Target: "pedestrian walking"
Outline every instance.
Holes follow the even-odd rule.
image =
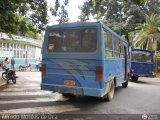
[[[11,63],[11,69],[14,70],[15,61],[13,57],[12,56]]]

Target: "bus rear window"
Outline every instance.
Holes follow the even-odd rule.
[[[135,62],[153,62],[153,58],[151,53],[150,52],[140,51],[132,51],[132,61]]]
[[[48,36],[48,44],[47,49],[48,47],[48,52],[92,52],[96,51],[97,47],[97,30],[94,28],[85,28],[81,29],[65,29],[55,30],[49,31]]]

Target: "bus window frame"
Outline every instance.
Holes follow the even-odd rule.
[[[114,52],[114,57],[116,58],[120,58],[121,50],[120,41],[121,43],[120,39],[113,35],[112,36],[113,40]],[[116,49],[118,45],[118,48],[119,46],[118,50]],[[116,47],[115,48],[115,46],[116,46]]]
[[[125,47],[122,41],[119,43],[121,44],[120,53],[120,58],[121,58],[125,59]]]
[[[112,33],[110,31],[103,29],[103,35],[105,47],[105,57],[108,58],[114,58],[114,48],[112,38]],[[110,39],[111,37],[110,41],[111,39],[112,49],[107,49],[107,45],[109,44],[106,44],[108,40],[107,37],[108,39],[107,34],[108,32],[110,35]],[[109,57],[107,53],[108,52],[112,54],[110,55]],[[105,36],[106,33],[106,38]]]
[[[89,52],[85,51],[81,51],[80,53],[80,51],[78,52],[73,51],[75,52],[66,51],[68,52],[62,51],[64,52],[60,51],[62,52],[58,51],[60,52],[55,51],[57,52],[49,52],[48,50],[48,46],[49,38],[48,40],[49,36],[48,38],[50,31],[52,31],[57,30],[55,31],[62,30],[73,30],[78,28],[74,27],[73,28],[71,27],[67,27],[63,29],[62,28],[56,29],[57,28],[53,29],[49,29],[46,34],[47,39],[46,46],[47,44],[46,49],[47,54],[54,54],[52,53],[57,54],[64,54],[71,53],[69,54],[74,53],[78,54],[85,53],[93,53],[97,52],[98,48],[98,44],[100,43],[98,43],[99,29],[97,27],[93,26],[94,27],[88,27],[90,28],[85,27],[81,27],[77,29],[95,29],[96,33],[96,49],[93,51],[87,51]]]

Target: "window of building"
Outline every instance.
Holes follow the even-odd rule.
[[[10,43],[6,43],[8,49],[10,47],[9,44]]]
[[[16,50],[14,50],[14,56],[13,54],[14,58],[18,57],[16,55]]]
[[[23,58],[22,53],[22,49],[20,52],[20,58]]]
[[[10,47],[8,47],[12,50],[13,49],[13,45],[14,44],[10,43]]]
[[[15,58],[19,58],[19,51],[17,49],[17,56],[16,54],[17,57]]]
[[[14,49],[16,49],[16,44],[14,44]]]

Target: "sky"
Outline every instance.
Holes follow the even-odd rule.
[[[69,6],[65,8],[69,11],[68,12],[69,22],[76,22],[78,20],[78,16],[79,16],[81,12],[79,8],[78,7],[79,5],[83,5],[83,4],[85,0],[69,0]],[[51,17],[51,13],[49,13],[50,18],[49,23],[50,24],[56,24],[59,22],[56,22],[56,18]],[[49,6],[54,6],[55,0],[47,0]],[[64,0],[59,0],[62,1]]]

